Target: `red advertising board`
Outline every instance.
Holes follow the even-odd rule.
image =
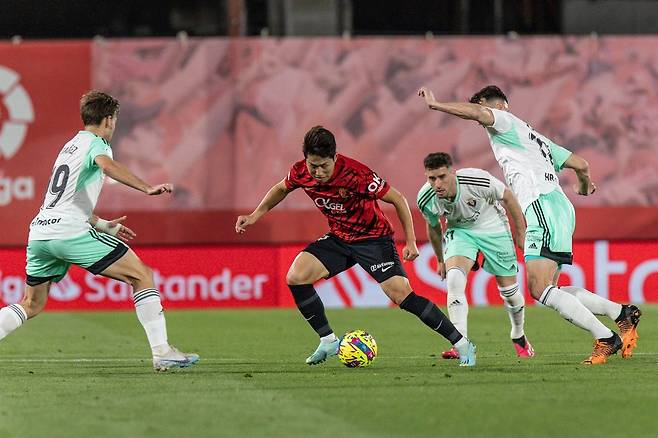
[[[20,44],[0,43],[0,225],[0,243],[16,244],[27,239],[28,225],[40,206],[53,162],[61,147],[81,126],[78,108],[81,95],[90,88],[90,42],[63,42],[55,44],[46,42],[28,42]]]
[[[285,282],[286,273],[291,262],[303,246],[227,246],[149,247],[135,249],[142,259],[154,269],[156,283],[167,309],[186,308],[293,307],[294,303]],[[596,241],[576,244],[574,265],[564,267],[561,283],[581,286],[619,302],[658,302],[658,242],[618,242]],[[52,286],[47,310],[91,310],[132,309],[131,288],[122,283],[96,276],[74,266],[63,281]],[[363,268],[355,267],[315,286],[327,307],[386,307],[392,304]],[[414,290],[444,306],[446,301],[445,283],[435,273],[435,261],[430,244],[420,246],[420,257],[413,262],[404,263]],[[10,303],[19,301],[23,294],[25,253],[24,249],[7,249],[0,252],[0,302]],[[471,305],[495,305],[501,303],[493,277],[484,271],[480,270],[470,274],[467,295]],[[524,267],[522,263],[518,278],[523,279]],[[526,293],[529,305],[533,302]],[[526,291],[524,281],[521,288]]]

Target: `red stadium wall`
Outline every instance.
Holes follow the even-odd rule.
[[[302,134],[314,124],[323,124],[336,133],[339,151],[367,163],[412,201],[423,180],[421,160],[429,151],[451,151],[458,167],[482,167],[502,178],[484,134],[477,125],[429,111],[414,92],[422,84],[430,86],[439,99],[464,100],[486,83],[497,83],[508,93],[513,111],[550,137],[589,159],[598,191],[588,198],[573,195],[573,176],[566,172],[560,177],[566,192],[577,207],[576,239],[658,239],[658,129],[657,36],[638,37],[546,37],[510,39],[499,37],[402,38],[208,39],[144,39],[68,42],[0,43],[0,246],[24,245],[29,222],[38,210],[56,153],[80,126],[77,104],[79,96],[91,86],[113,92],[122,102],[119,126],[112,143],[116,157],[151,183],[170,181],[178,188],[173,196],[151,198],[116,184],[107,184],[99,201],[99,211],[108,216],[126,214],[139,235],[139,244],[278,244],[310,241],[327,230],[324,220],[302,193],[295,193],[248,233],[238,238],[232,230],[236,214],[251,211],[270,186],[285,177],[291,163],[299,158]]]
[[[200,246],[136,248],[143,260],[154,268],[157,285],[167,309],[186,308],[223,308],[290,307],[294,304],[285,283],[285,277],[288,267],[302,246],[241,246],[220,247]],[[658,302],[658,242],[618,242],[596,241],[576,244],[574,265],[565,268],[561,279],[563,283],[585,287],[618,302]],[[65,279],[51,288],[48,310],[93,310],[132,309],[131,292],[129,286],[116,281],[94,276],[78,268],[73,268]],[[392,305],[379,287],[362,268],[353,268],[329,280],[318,283],[317,289],[327,307],[384,307]],[[414,291],[442,305],[446,304],[445,283],[435,274],[435,260],[430,244],[421,245],[420,257],[414,262],[404,263]],[[23,294],[25,253],[24,249],[4,249],[2,253],[2,267],[0,271],[0,302],[11,303],[20,300]],[[501,304],[493,278],[482,270],[470,274],[467,296],[472,305]],[[519,275],[522,279],[525,273],[522,265]],[[525,291],[528,304],[534,303]],[[527,291],[522,280],[522,290]]]

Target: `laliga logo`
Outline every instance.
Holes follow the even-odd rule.
[[[19,75],[11,69],[0,66],[0,98],[2,102],[0,106],[0,158],[9,159],[15,155],[25,139],[28,128],[28,124],[34,120],[34,113],[32,103],[26,91],[19,83]],[[8,205],[14,200],[28,200],[34,198],[34,178],[27,176],[19,176],[14,178],[4,175],[0,171],[0,206]]]
[[[12,70],[0,65],[0,94],[3,103],[8,112],[8,118],[0,113],[0,119],[6,119],[0,128],[0,154],[6,159],[11,158],[18,150],[22,144],[27,133],[27,125],[34,120],[34,113],[32,103],[29,96],[26,91],[19,83],[19,75]]]

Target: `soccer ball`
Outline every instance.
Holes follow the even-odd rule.
[[[369,366],[377,355],[377,344],[374,338],[368,333],[362,330],[355,330],[346,333],[342,339],[339,346],[338,355],[339,360],[346,366],[352,368]]]

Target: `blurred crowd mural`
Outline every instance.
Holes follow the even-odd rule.
[[[481,126],[429,110],[415,94],[420,85],[428,85],[439,100],[464,101],[485,84],[497,84],[508,94],[511,110],[549,138],[589,159],[599,191],[591,198],[575,196],[570,187],[575,181],[572,174],[564,173],[562,185],[576,206],[651,205],[658,201],[658,44],[653,37],[598,37],[474,38],[361,38],[134,40],[97,41],[92,47],[92,86],[113,92],[122,102],[119,130],[113,142],[116,156],[151,181],[174,181],[180,190],[174,197],[144,204],[142,196],[117,186],[105,189],[102,201],[118,203],[128,209],[252,209],[269,187],[285,176],[291,163],[301,158],[301,143],[306,129],[321,123],[336,134],[339,152],[362,160],[412,199],[423,180],[422,158],[431,151],[450,151],[459,167],[481,167],[502,178]],[[314,209],[313,205],[299,195],[278,207],[285,209]]]

